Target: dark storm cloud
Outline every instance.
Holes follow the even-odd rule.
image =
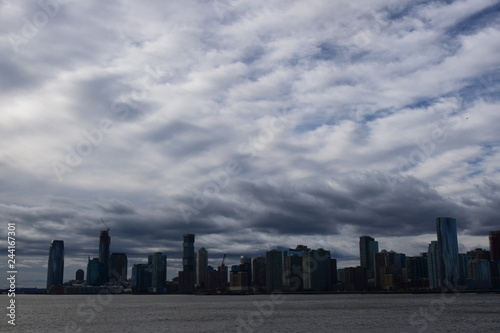
[[[474,235],[484,236],[489,229],[498,229],[498,127],[498,63],[499,43],[498,5],[486,0],[440,1],[376,1],[364,3],[321,0],[313,2],[238,2],[236,6],[214,7],[214,2],[149,1],[147,5],[130,1],[72,1],[65,5],[14,52],[8,33],[22,34],[24,16],[29,20],[42,9],[37,2],[2,1],[0,6],[0,58],[2,109],[0,116],[0,211],[4,219],[18,221],[21,253],[30,258],[33,271],[45,265],[51,239],[64,239],[69,262],[85,265],[86,258],[97,256],[99,231],[103,230],[102,217],[110,229],[112,252],[127,252],[130,264],[141,262],[153,251],[164,251],[169,257],[169,277],[175,276],[182,253],[182,233],[196,233],[196,247],[205,246],[217,265],[226,252],[230,263],[237,262],[239,255],[263,255],[270,247],[305,245],[329,249],[341,260],[357,260],[357,238],[364,233],[396,243],[400,238],[409,239],[404,250],[414,254],[424,251],[430,235],[435,234],[434,219],[442,215],[456,217],[464,243],[477,245]],[[463,120],[454,128],[445,128],[446,140],[430,141],[441,116]],[[402,170],[399,157],[410,159],[423,141],[429,148],[425,157]],[[221,185],[228,161],[238,161],[240,170],[228,176],[227,185]],[[109,117],[114,126],[99,139],[99,121]],[[59,180],[52,166],[55,161],[71,169]],[[206,185],[220,184],[217,193],[203,194]],[[80,162],[71,164],[71,155],[79,154]],[[187,219],[182,209],[192,213]],[[87,135],[92,131],[94,143]]]

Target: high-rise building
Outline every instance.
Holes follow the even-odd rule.
[[[167,259],[166,255],[165,255],[160,252],[156,252],[149,256],[148,261],[150,262],[151,270],[151,284],[152,292],[157,293],[164,293],[164,287],[166,282],[167,270]]]
[[[197,287],[203,289],[207,289],[208,287],[208,254],[205,248],[201,247],[197,252],[196,261],[196,283]]]
[[[110,281],[119,283],[124,284],[127,280],[127,276],[128,262],[127,255],[124,253],[111,253],[109,262],[110,270]]]
[[[490,268],[490,261],[483,259],[474,259],[469,261],[468,266],[469,278],[474,282],[473,287],[476,289],[492,289],[492,284]]]
[[[431,241],[428,248],[428,263],[429,285],[429,289],[436,289],[441,288],[441,280],[440,276],[441,276],[440,270],[441,264],[441,257],[439,253],[439,247],[437,241]]]
[[[110,241],[109,230],[101,230],[99,238],[99,261],[102,262],[104,275],[99,278],[102,283],[107,283],[109,280],[109,270],[110,248]]]
[[[151,265],[145,264],[136,264],[132,266],[131,288],[133,293],[147,293],[151,287],[152,277],[152,269]]]
[[[284,252],[274,249],[266,252],[266,288],[268,292],[272,292],[276,290],[283,290],[283,276],[284,256]]]
[[[241,256],[240,259],[240,271],[242,272],[246,272],[247,274],[247,284],[248,290],[252,284],[252,275],[251,262],[251,258],[245,256]]]
[[[51,286],[55,285],[59,285],[63,284],[64,266],[64,241],[60,240],[53,240],[49,249],[49,254],[47,276],[47,290],[49,290]]]
[[[195,234],[183,234],[183,270],[179,274],[179,291],[182,293],[190,293],[194,292],[195,288],[196,279],[195,262],[195,255],[194,248]]]
[[[97,258],[90,259],[90,257],[88,258],[87,271],[87,285],[92,286],[99,286],[105,283],[106,282],[102,280],[103,276],[105,276],[104,271],[105,267],[103,263]]]
[[[253,286],[255,291],[263,291],[266,287],[266,262],[265,258],[261,256],[257,256],[252,259],[252,268]]]
[[[291,252],[289,252],[289,255],[285,256],[284,269],[284,289],[291,291],[299,291],[303,289],[303,280],[302,257],[302,253],[300,254]]]
[[[491,260],[500,260],[500,231],[490,231],[489,236],[490,254]]]
[[[303,278],[303,290],[324,291],[331,290],[332,286],[331,257],[330,252],[323,249],[304,251],[302,256]]]
[[[375,267],[374,266],[374,255],[379,251],[378,242],[373,238],[369,236],[361,236],[359,240],[360,258],[360,265],[366,269],[367,273],[369,279],[374,278]]]
[[[82,269],[78,269],[76,272],[75,276],[75,280],[78,281],[83,281],[84,279],[84,271]]]
[[[436,218],[436,228],[437,232],[440,261],[440,271],[441,287],[443,288],[449,285],[458,285],[459,279],[458,245],[456,221],[454,218],[444,217]]]

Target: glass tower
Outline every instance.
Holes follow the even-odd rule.
[[[374,264],[374,255],[379,251],[378,242],[373,238],[369,236],[361,236],[359,241],[360,255],[360,265],[366,269],[369,278],[373,278],[375,269]]]
[[[438,241],[438,254],[440,258],[440,283],[443,288],[449,284],[457,286],[459,279],[458,243],[457,234],[456,219],[447,217],[436,218],[436,226]]]
[[[48,269],[47,278],[47,290],[53,285],[58,285],[63,283],[64,261],[64,241],[60,240],[53,240],[49,249]]]
[[[101,230],[99,238],[99,261],[102,265],[102,272],[103,276],[98,277],[103,284],[109,281],[109,270],[110,248],[110,239],[109,235],[108,230]]]

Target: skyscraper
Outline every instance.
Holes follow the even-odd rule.
[[[428,265],[429,285],[430,289],[436,289],[441,287],[440,269],[441,263],[440,265],[441,259],[439,253],[439,247],[437,241],[431,241],[428,248],[428,262],[427,260]]]
[[[196,261],[196,284],[199,288],[204,289],[208,288],[208,254],[205,248],[201,247],[197,252]]]
[[[378,242],[373,238],[369,236],[361,236],[359,240],[360,258],[360,263],[361,267],[364,267],[367,271],[368,278],[374,278],[374,273],[375,269],[374,264],[374,256],[379,250],[378,246]]]
[[[107,230],[101,230],[99,238],[99,262],[103,265],[102,272],[103,276],[100,276],[99,279],[102,283],[107,283],[109,280],[109,270],[110,248],[110,237]]]
[[[183,237],[184,238],[183,245],[183,271],[189,271],[194,272],[195,270],[195,260],[194,247],[195,235],[193,234],[184,234]]]
[[[151,287],[153,288],[153,292],[158,293],[164,293],[164,286],[166,281],[167,271],[167,265],[166,261],[167,259],[166,255],[165,255],[160,252],[155,252],[150,256],[149,260],[151,263]]]
[[[459,280],[458,244],[457,235],[456,221],[454,218],[444,217],[436,218],[436,227],[438,239],[438,254],[440,257],[440,283],[442,288],[450,284],[453,285],[457,285]]]
[[[127,281],[127,277],[128,261],[126,253],[111,253],[109,262],[110,270],[110,280],[117,282],[124,283]]]
[[[266,252],[266,287],[268,292],[272,292],[276,290],[283,290],[283,278],[284,252],[275,249],[270,251]]]
[[[332,286],[331,267],[331,258],[330,251],[326,251],[322,248],[317,250],[311,250],[303,252],[302,258],[303,278],[303,289],[305,290],[322,291],[331,290]]]
[[[194,287],[196,280],[194,247],[195,235],[191,234],[183,234],[183,270],[179,274],[179,291],[182,293],[190,293],[194,292]]]
[[[500,231],[490,231],[489,236],[490,254],[491,260],[500,260]]]
[[[263,256],[258,256],[252,259],[252,273],[254,290],[257,291],[262,291],[265,289],[266,285],[266,260]]]
[[[64,241],[60,240],[53,240],[49,249],[48,269],[47,274],[47,290],[49,290],[52,285],[59,285],[63,283],[64,265]]]

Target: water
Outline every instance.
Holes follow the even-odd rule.
[[[6,315],[0,325],[0,332],[44,333],[49,332],[147,332],[283,332],[405,332],[410,333],[419,332],[500,332],[500,294],[436,294],[414,295],[409,294],[395,295],[276,295],[228,296],[162,295],[16,295],[16,327],[8,327]],[[8,305],[8,298],[4,294],[0,298],[0,304]]]

